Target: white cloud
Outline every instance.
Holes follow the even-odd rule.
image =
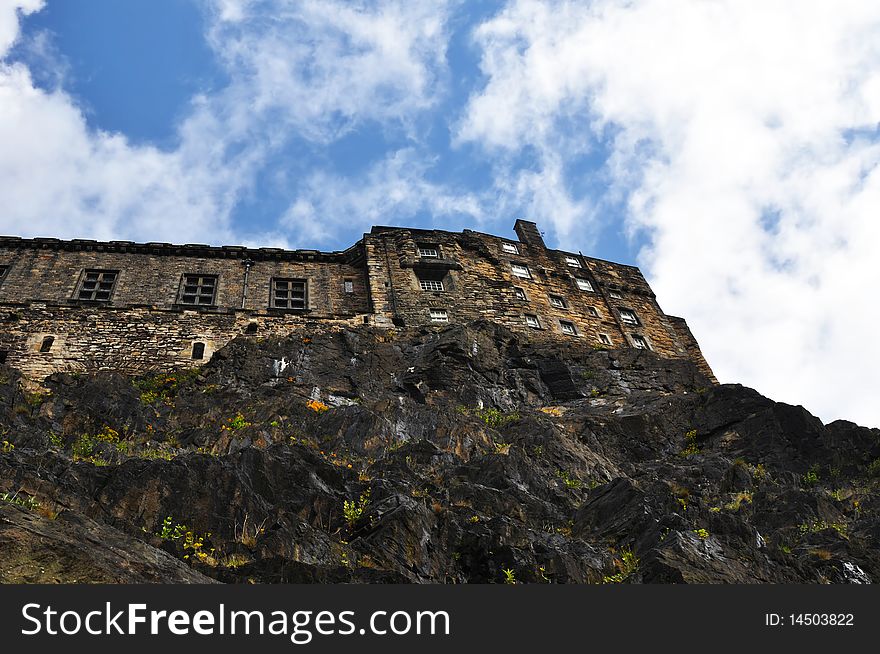
[[[60,87],[50,91],[37,87],[26,65],[4,60],[18,36],[20,14],[40,10],[42,2],[0,0],[0,169],[0,232],[27,235],[231,243],[239,233],[259,238],[253,227],[232,224],[233,210],[271,156],[294,136],[324,144],[367,120],[411,130],[412,115],[433,104],[445,57],[444,3],[391,1],[377,8],[358,3],[221,0],[207,4],[208,38],[231,82],[215,94],[193,97],[189,113],[178,126],[179,145],[173,152],[129,142],[124,135],[104,132],[89,125],[80,106]],[[266,238],[277,242],[278,233],[269,231]]]
[[[280,223],[297,234],[296,243],[325,243],[333,233],[341,231],[352,234],[369,230],[372,225],[400,224],[419,214],[430,215],[437,223],[467,215],[469,224],[475,217],[478,221],[486,217],[488,198],[484,195],[456,192],[426,180],[429,165],[412,149],[404,149],[391,153],[364,173],[351,179],[318,171],[303,182],[297,198],[287,210]]]
[[[611,130],[613,155],[607,167],[618,187],[628,193],[630,225],[646,230],[651,240],[641,258],[661,303],[670,312],[686,316],[721,380],[747,383],[776,398],[805,405],[827,419],[843,417],[880,425],[880,405],[872,397],[880,358],[880,340],[872,335],[880,310],[872,295],[880,283],[880,268],[874,265],[880,230],[875,214],[880,192],[880,149],[876,132],[880,110],[880,5],[871,2],[699,1],[671,3],[656,0],[579,3],[520,1],[511,4],[475,32],[488,82],[471,100],[459,128],[459,140],[480,142],[490,149],[516,151],[525,143],[552,153],[561,134],[585,144]],[[579,117],[581,132],[566,133],[560,125]]]

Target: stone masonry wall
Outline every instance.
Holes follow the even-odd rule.
[[[623,348],[640,346],[640,338],[663,357],[692,359],[711,376],[711,371],[685,321],[664,314],[639,269],[546,247],[535,223],[519,220],[515,226],[517,241],[467,230],[460,233],[435,230],[377,227],[345,252],[228,247],[41,239],[0,238],[0,358],[22,370],[31,380],[40,380],[55,371],[120,370],[132,373],[197,366],[239,333],[279,334],[304,323],[392,326],[438,324],[436,312],[442,310],[450,323],[484,318],[536,337],[581,340],[596,347]],[[217,275],[215,305],[195,308],[178,303],[183,274]],[[295,310],[269,307],[272,277],[299,279],[307,282],[307,307]],[[108,302],[86,302],[76,299],[82,276],[89,269],[118,271],[113,295]],[[420,280],[442,284],[442,290],[422,290]],[[637,324],[629,324],[623,319],[628,311],[635,315]],[[527,276],[514,274],[519,265]]]

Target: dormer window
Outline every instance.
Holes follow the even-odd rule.
[[[80,282],[76,295],[76,299],[80,300],[98,302],[109,302],[113,293],[118,275],[118,271],[98,270],[84,270]]]
[[[550,295],[549,298],[550,303],[553,307],[561,309],[567,309],[568,305],[563,297],[555,295]]]
[[[503,242],[501,246],[503,252],[510,254],[519,254],[519,249],[516,244],[508,242]]]
[[[568,266],[576,268],[582,268],[580,261],[576,257],[572,256],[565,256],[565,262]]]
[[[215,304],[216,291],[217,285],[217,276],[213,275],[185,274],[182,279],[179,300],[179,304],[185,305],[202,306],[211,306]]]
[[[418,248],[419,256],[425,258],[439,258],[440,256],[439,247],[435,245],[423,244],[419,244]]]
[[[583,278],[577,277],[575,279],[577,287],[581,290],[587,292],[594,292],[594,288],[592,284],[589,280]]]
[[[527,279],[531,279],[531,275],[529,269],[526,265],[512,263],[511,268],[513,275],[522,278]]]
[[[623,323],[636,326],[640,324],[635,312],[629,309],[620,309],[619,312],[620,318]]]

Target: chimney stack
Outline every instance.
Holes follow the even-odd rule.
[[[528,221],[517,219],[514,228],[520,242],[533,246],[545,249],[546,247],[542,237],[535,222]]]

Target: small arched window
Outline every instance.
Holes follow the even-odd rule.
[[[196,360],[200,360],[204,358],[205,347],[205,343],[201,342],[195,342],[192,347],[192,359]]]
[[[54,342],[54,336],[47,336],[43,338],[41,343],[40,350],[38,350],[42,353],[48,353],[51,349]]]

